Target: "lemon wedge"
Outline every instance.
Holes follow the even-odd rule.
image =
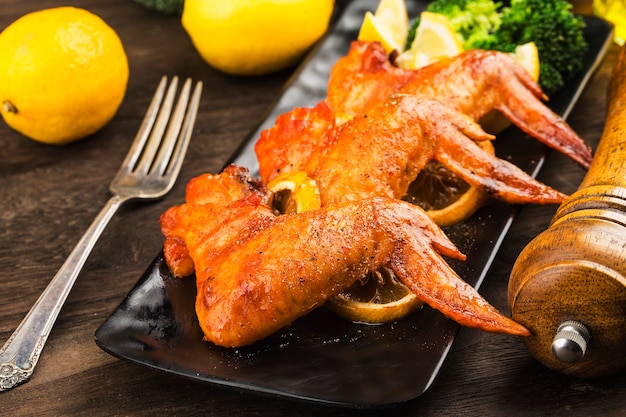
[[[269,190],[273,192],[273,206],[278,209],[281,213],[286,214],[299,213],[320,208],[321,204],[319,189],[315,181],[304,172],[298,171],[283,174],[272,180],[267,186]]]
[[[445,58],[456,56],[464,51],[462,43],[450,21],[447,17],[441,14],[426,11],[421,13],[419,26],[416,31],[416,35],[410,48],[399,56],[396,62],[401,68],[408,69],[417,69]]]
[[[409,23],[408,14],[404,0],[381,0],[375,12],[366,12],[364,19],[359,32],[358,39],[364,41],[374,41],[381,42],[388,54],[394,50],[402,53],[409,28]]]
[[[539,53],[536,44],[533,42],[529,42],[522,45],[517,46],[513,54],[516,61],[518,63],[527,70],[527,71],[535,81],[539,81],[540,68]]]

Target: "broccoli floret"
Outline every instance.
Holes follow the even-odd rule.
[[[564,0],[512,0],[510,6],[502,9],[502,22],[495,34],[496,41],[486,46],[490,49],[509,51],[516,46],[532,41],[538,47],[540,66],[540,75],[539,82],[546,93],[551,94],[559,90],[581,70],[583,65],[583,59],[588,47],[583,32],[585,24],[582,17],[573,15],[571,4]]]
[[[481,47],[483,44],[495,42],[492,38],[495,31],[499,26],[501,18],[499,11],[501,3],[490,0],[435,0],[427,6],[427,11],[445,15],[450,21],[456,32],[461,39],[465,49],[475,49]],[[419,18],[412,23],[407,40],[407,50],[414,40],[416,30],[419,23]]]
[[[184,0],[134,0],[141,4],[150,9],[152,9],[164,14],[169,15],[181,15],[183,7]]]

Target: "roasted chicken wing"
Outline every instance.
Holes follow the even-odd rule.
[[[515,166],[484,151],[473,141],[492,140],[493,136],[486,133],[470,118],[443,103],[418,95],[396,94],[384,99],[361,115],[353,117],[344,124],[335,125],[325,101],[310,109],[301,109],[279,117],[274,127],[264,131],[256,145],[263,181],[269,181],[280,173],[291,171],[304,171],[318,183],[323,206],[374,196],[400,199],[405,195],[410,185],[429,160],[435,159],[470,184],[483,188],[493,196],[512,203],[526,203],[547,204],[559,203],[565,198],[563,194],[537,181]],[[302,117],[292,118],[294,113]]]
[[[552,148],[558,150],[588,169],[592,158],[591,150],[566,122],[542,103],[540,99],[546,99],[539,86],[525,70],[508,54],[496,51],[472,50],[416,70],[405,70],[395,67],[386,55],[381,43],[354,41],[347,55],[338,60],[332,69],[328,85],[327,99],[328,103],[340,120],[346,120],[353,116],[361,114],[393,93],[422,95],[446,104],[477,121],[493,110],[499,111],[524,132]]]
[[[219,175],[204,175],[189,182],[185,204],[170,208],[161,217],[162,230],[166,238],[164,250],[166,261],[177,275],[186,275],[195,270],[197,285],[196,312],[206,339],[220,346],[235,347],[250,344],[280,329],[314,309],[371,271],[387,266],[414,292],[427,303],[461,324],[489,331],[528,336],[526,329],[498,312],[448,266],[440,255],[461,259],[466,258],[420,208],[399,200],[386,198],[368,198],[297,214],[276,216],[269,205],[263,186],[249,177],[246,169],[231,166]],[[177,269],[176,265],[189,265],[193,267]]]

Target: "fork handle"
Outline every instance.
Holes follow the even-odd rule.
[[[14,332],[0,350],[0,391],[8,390],[28,380],[31,376],[51,330],[64,303],[85,262],[102,232],[124,200],[118,196],[113,196],[108,201],[77,244],[59,270]]]

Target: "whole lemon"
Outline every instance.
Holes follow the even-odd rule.
[[[115,114],[125,95],[129,74],[128,60],[120,39],[114,30],[99,17],[83,9],[71,7],[59,7],[30,13],[19,18],[0,33],[0,111],[7,124],[24,135],[40,142],[51,144],[65,144],[90,135],[106,125]]]
[[[303,55],[326,31],[333,9],[333,0],[185,0],[182,16],[182,25],[190,37],[195,47],[206,62],[217,69],[227,73],[238,75],[260,75],[286,68],[296,63]]]

